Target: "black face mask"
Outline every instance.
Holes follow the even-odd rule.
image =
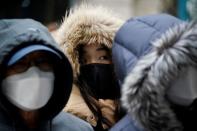
[[[83,82],[86,86],[88,90],[92,93],[93,97],[97,98],[98,99],[116,99],[120,97],[120,90],[118,82],[115,76],[114,69],[112,64],[90,64],[86,65],[82,65],[80,68],[80,73],[79,80],[83,81]]]

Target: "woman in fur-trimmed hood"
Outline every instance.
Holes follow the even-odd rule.
[[[196,101],[197,95],[196,86],[196,82],[197,54],[197,24],[191,23],[183,23],[170,29],[165,33],[160,36],[157,36],[157,40],[154,42],[150,42],[149,49],[148,54],[142,57],[138,57],[139,59],[134,65],[131,71],[125,79],[122,91],[122,99],[123,105],[128,111],[132,118],[136,123],[132,125],[140,125],[143,130],[152,131],[192,131],[197,129],[196,123],[197,115],[197,108]],[[152,18],[149,22],[146,18],[146,24],[151,22],[155,23],[148,26],[153,25],[158,28],[162,26],[162,21],[158,27],[157,22],[154,21],[152,16]],[[143,33],[152,37],[151,33],[147,31]],[[123,61],[122,59],[117,60],[116,58],[116,63]],[[175,23],[179,23],[176,19]],[[132,24],[130,20],[130,27]],[[170,19],[166,17],[165,20],[169,19]],[[124,30],[122,27],[122,31]],[[120,39],[120,33],[119,36]]]
[[[75,82],[70,99],[67,105],[64,110],[68,112],[72,113],[83,119],[87,121],[97,130],[101,131],[106,129],[112,126],[116,121],[118,119],[117,114],[118,105],[116,100],[119,99],[120,95],[119,87],[115,78],[111,58],[111,51],[112,43],[114,36],[116,32],[123,23],[123,21],[114,15],[112,12],[105,8],[100,6],[81,5],[71,10],[58,30],[55,32],[53,34],[55,38],[69,58],[72,64],[74,71]]]
[[[96,7],[96,6],[85,5],[81,5],[77,7],[76,7],[69,12],[69,16],[65,18],[61,26],[54,34],[55,39],[59,42],[65,52],[65,53],[69,55],[73,64],[73,68],[74,68],[76,74],[79,74],[79,67],[80,65],[78,60],[79,56],[78,57],[78,52],[76,52],[76,48],[81,44],[103,44],[110,49],[111,49],[112,45],[112,42],[116,32],[120,27],[123,23],[123,21],[117,17],[109,10],[101,6]]]

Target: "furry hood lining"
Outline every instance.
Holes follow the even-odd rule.
[[[68,16],[66,16],[62,24],[59,29],[55,32],[54,31],[54,36],[56,40],[60,44],[64,51],[70,58],[72,65],[73,63],[74,72],[76,72],[75,77],[79,72],[78,52],[76,51],[76,47],[81,44],[103,44],[109,48],[111,49],[112,45],[112,42],[116,32],[120,27],[123,23],[123,21],[117,17],[110,11],[105,8],[96,6],[88,5],[81,5],[72,9],[71,9]]]

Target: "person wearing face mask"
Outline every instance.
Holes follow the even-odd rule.
[[[30,19],[1,19],[0,22],[0,90],[0,130],[3,131],[71,131],[93,131],[92,127],[84,121],[68,113],[61,112],[69,98],[71,90],[73,77],[71,66],[67,58],[57,45],[46,28],[38,22]]]
[[[57,31],[53,32],[54,37],[68,56],[73,66],[74,72],[74,78],[75,78],[72,92],[68,103],[64,110],[64,111],[69,112],[87,121],[93,126],[95,131],[100,131],[107,130],[116,123],[120,116],[119,111],[120,106],[119,101],[120,94],[119,85],[115,75],[111,58],[111,50],[113,38],[115,33],[118,29],[123,23],[123,21],[117,17],[114,16],[110,11],[103,7],[98,6],[86,5],[81,5],[71,10],[60,27]]]
[[[118,122],[115,126],[110,129],[110,131],[196,131],[197,129],[196,123],[197,115],[197,104],[196,106],[197,95],[196,74],[197,66],[196,60],[197,56],[196,52],[197,38],[197,23],[187,23],[167,14],[155,14],[157,15],[152,15],[137,17],[128,20],[120,29],[116,34],[112,50],[112,54],[116,72],[118,77],[123,85],[122,88],[122,96],[121,98],[123,106],[127,109],[128,113],[125,117]],[[140,34],[140,36],[132,37],[136,34]]]

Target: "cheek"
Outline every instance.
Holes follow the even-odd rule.
[[[110,60],[101,60],[99,61],[98,62],[98,63],[105,64],[112,64],[112,61]]]
[[[112,64],[112,61],[110,59],[109,61],[105,61],[105,64]]]

